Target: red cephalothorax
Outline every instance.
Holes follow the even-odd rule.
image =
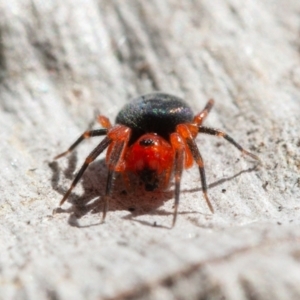
[[[175,200],[173,220],[173,227],[176,221],[179,202],[181,175],[183,170],[192,166],[194,161],[198,166],[204,197],[211,212],[214,211],[207,194],[207,186],[204,165],[202,157],[195,141],[196,136],[200,133],[218,136],[224,138],[244,154],[248,155],[254,159],[259,160],[257,156],[244,149],[228,135],[222,131],[203,126],[202,124],[214,104],[213,100],[209,100],[205,107],[201,112],[194,116],[190,107],[180,98],[164,93],[153,93],[141,96],[128,103],[119,113],[116,119],[116,125],[112,126],[109,120],[103,116],[98,116],[98,122],[105,128],[84,132],[71,146],[68,150],[54,158],[59,158],[71,152],[84,139],[96,136],[106,136],[87,158],[76,176],[69,189],[61,200],[60,205],[64,203],[90,163],[95,160],[107,147],[106,161],[108,172],[104,201],[103,222],[108,208],[108,203],[115,171],[123,174],[125,179],[128,179],[127,173],[134,173],[140,180],[148,192],[160,188],[164,188],[168,186],[172,174],[174,174],[175,184]]]
[[[163,138],[156,134],[150,133],[142,136],[127,149],[125,156],[126,166],[126,170],[137,175],[144,184],[147,191],[152,191],[165,185],[166,178],[161,178],[168,176],[172,170],[174,158],[174,151],[171,145]]]

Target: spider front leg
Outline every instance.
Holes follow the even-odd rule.
[[[182,172],[184,167],[185,159],[185,146],[184,142],[181,137],[178,133],[172,133],[170,136],[170,141],[174,151],[174,166],[175,188],[175,198],[174,209],[172,226],[173,228],[176,222],[178,209],[180,192],[180,187]]]
[[[197,164],[199,169],[200,176],[202,187],[202,191],[207,204],[211,212],[214,213],[214,210],[212,205],[208,197],[207,192],[207,185],[205,172],[204,163],[202,157],[193,137],[193,135],[195,132],[195,126],[191,124],[181,124],[177,125],[176,130],[180,135],[182,137],[191,153],[194,160]]]
[[[122,168],[122,160],[124,155],[124,151],[127,145],[130,135],[130,129],[124,126],[118,125],[108,131],[107,137],[101,141],[101,143],[89,154],[84,163],[77,174],[71,185],[69,189],[60,202],[60,206],[64,203],[71,193],[71,192],[78,182],[91,162],[92,162],[110,145],[107,156],[108,174],[106,186],[106,190],[104,198],[104,205],[103,216],[102,220],[104,221],[108,207],[108,199],[107,199],[111,192],[112,184],[115,171],[120,171]],[[74,144],[78,143],[79,138]]]
[[[126,166],[125,163],[125,154],[128,143],[131,133],[131,129],[125,126],[121,125],[117,125],[112,128],[108,135],[113,141],[108,150],[106,158],[106,161],[108,169],[108,174],[104,199],[104,206],[103,211],[102,222],[104,222],[108,209],[108,204],[109,198],[111,194],[115,172],[124,172]]]
[[[223,131],[208,127],[200,126],[198,128],[198,132],[201,133],[210,134],[208,135],[213,135],[224,138],[225,139],[239,150],[244,154],[249,156],[252,158],[261,162],[260,158],[256,155],[246,150],[231,137]]]

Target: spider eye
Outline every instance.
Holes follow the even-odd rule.
[[[139,141],[140,146],[146,147],[155,145],[155,142],[151,139],[143,139]]]

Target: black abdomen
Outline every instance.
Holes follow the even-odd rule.
[[[146,133],[155,133],[168,140],[171,133],[174,132],[178,124],[191,122],[193,118],[193,114],[191,108],[181,99],[172,95],[161,93],[150,93],[152,94],[143,95],[133,99],[130,103],[126,104],[116,117],[116,123],[124,125],[132,129],[132,134],[130,144],[134,143],[139,137]]]

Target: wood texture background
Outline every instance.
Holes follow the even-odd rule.
[[[300,299],[300,232],[299,228],[300,172],[300,55],[300,2],[295,0],[261,1],[250,0],[134,1],[74,0],[70,1],[0,0],[0,170],[0,299]],[[206,164],[210,198],[216,213],[211,216],[202,196],[197,168],[189,170],[184,173],[178,219],[175,229],[169,229],[172,219],[173,185],[168,192],[146,193],[139,190],[126,196],[121,179],[117,179],[106,223],[100,225],[100,214],[107,170],[102,155],[89,169],[60,213],[51,215],[84,159],[100,139],[85,142],[74,154],[54,162],[52,157],[64,150],[89,126],[98,126],[91,122],[98,110],[113,121],[119,109],[133,97],[156,89],[183,97],[198,113],[212,96],[217,103],[205,124],[225,130],[244,146],[260,156],[265,165],[259,167],[251,159],[243,158],[238,151],[225,141],[210,136],[200,136],[197,140]]]

